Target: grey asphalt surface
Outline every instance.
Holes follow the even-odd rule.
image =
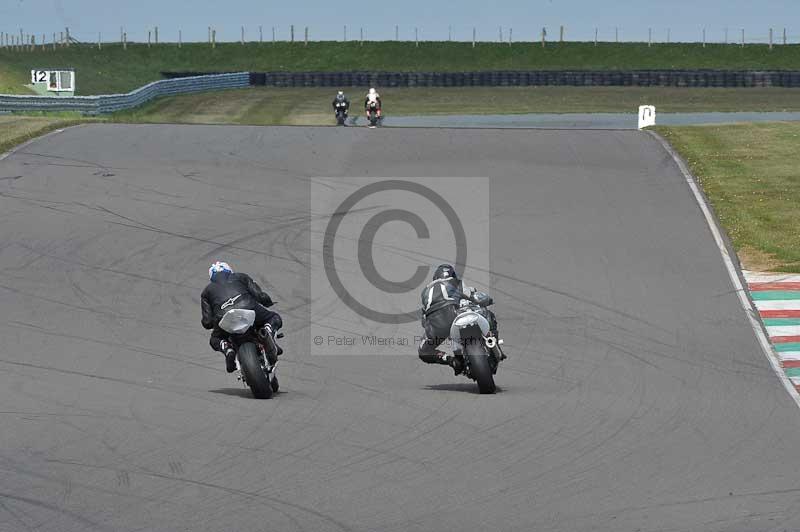
[[[366,531],[776,531],[800,529],[799,414],[759,349],[702,215],[673,161],[650,135],[631,131],[507,131],[91,125],[38,139],[0,164],[0,531],[175,530]],[[316,176],[489,176],[492,184],[492,247],[496,309],[511,358],[498,372],[499,394],[482,397],[445,367],[423,366],[415,356],[331,357],[308,355],[308,237],[308,181]],[[282,392],[271,401],[255,401],[225,371],[199,323],[199,299],[209,261],[221,255],[255,276],[279,303],[288,331],[281,371]]]

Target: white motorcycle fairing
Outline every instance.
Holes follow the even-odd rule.
[[[254,325],[255,322],[256,314],[254,310],[242,309],[232,309],[225,313],[225,314],[219,323],[219,327],[230,334],[243,334]]]
[[[456,317],[451,326],[450,337],[452,340],[458,342],[461,338],[460,330],[473,325],[478,325],[483,335],[486,336],[490,331],[490,325],[487,319],[481,314],[472,310],[468,310],[468,311],[461,313]]]

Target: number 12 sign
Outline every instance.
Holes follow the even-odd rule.
[[[49,83],[50,72],[43,70],[32,70],[31,73],[32,84],[43,83]]]

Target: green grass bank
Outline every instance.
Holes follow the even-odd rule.
[[[208,43],[183,44],[180,48],[174,43],[154,45],[129,44],[126,51],[120,44],[104,44],[101,49],[87,45],[19,51],[0,49],[0,92],[23,93],[32,68],[72,67],[76,69],[78,94],[86,95],[125,92],[161,78],[160,71],[336,71],[359,70],[435,71],[523,70],[548,69],[771,69],[800,70],[800,45],[775,46],[772,51],[765,45],[737,45],[709,44],[705,48],[700,44],[654,44],[651,48],[645,43],[549,43],[544,48],[538,43],[478,43],[474,49],[470,43],[454,42],[421,42],[418,47],[412,42],[350,42],[270,43],[219,43],[213,50]]]
[[[800,272],[800,153],[797,148],[800,141],[800,123],[737,124],[736,125],[657,128],[688,162],[731,240],[744,267],[754,271]]]

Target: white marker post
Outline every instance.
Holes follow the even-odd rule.
[[[650,126],[654,126],[656,122],[656,114],[655,107],[651,105],[643,105],[639,107],[638,124],[638,129],[642,129]]]

